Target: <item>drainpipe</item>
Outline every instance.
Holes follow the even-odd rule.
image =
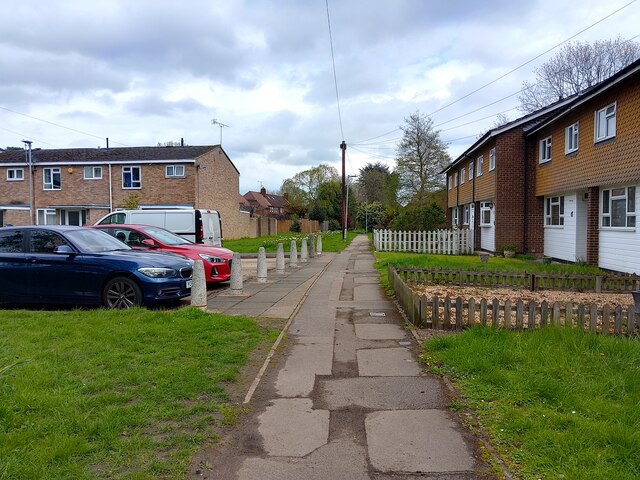
[[[109,206],[110,212],[113,211],[113,202],[112,181],[112,164],[110,163],[108,164],[109,172]]]

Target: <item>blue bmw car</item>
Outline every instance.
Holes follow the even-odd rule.
[[[81,227],[61,226],[0,227],[0,304],[101,304],[108,308],[128,308],[134,306],[171,302],[190,295],[193,269],[193,261],[180,256],[136,251],[102,231]]]

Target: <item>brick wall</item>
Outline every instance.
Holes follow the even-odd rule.
[[[599,187],[591,187],[588,189],[587,210],[587,263],[591,265],[597,266],[599,262]]]
[[[527,163],[526,174],[526,212],[524,220],[526,223],[525,253],[541,254],[544,252],[544,197],[535,197],[536,179],[536,175],[537,151],[534,144],[529,139],[526,143],[526,159]]]

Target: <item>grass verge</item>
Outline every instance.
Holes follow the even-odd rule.
[[[423,357],[430,370],[449,376],[463,396],[466,406],[472,409],[517,478],[529,479],[628,480],[640,478],[640,457],[636,454],[640,440],[640,342],[637,338],[629,339],[598,336],[569,329],[547,328],[530,332],[518,333],[477,327],[460,334],[437,338],[426,342]]]
[[[238,413],[228,402],[225,383],[233,380],[253,349],[263,342],[273,341],[279,332],[265,330],[249,318],[209,314],[188,308],[175,311],[152,311],[141,309],[125,311],[88,310],[35,312],[27,311],[0,311],[0,328],[4,339],[0,345],[0,368],[25,359],[30,362],[16,365],[0,376],[0,478],[22,479],[49,478],[91,479],[96,478],[183,478],[191,456],[203,443],[216,441],[216,432],[224,425],[233,422]]]
[[[260,247],[264,247],[266,252],[277,252],[277,243],[283,243],[284,252],[290,251],[291,241],[295,239],[298,243],[298,254],[300,251],[300,242],[302,238],[307,238],[310,234],[302,233],[296,233],[290,232],[276,235],[253,238],[245,238],[234,240],[225,240],[224,247],[239,253],[257,253]],[[347,234],[347,240],[343,241],[342,236],[342,232],[338,231],[322,232],[322,246],[323,252],[339,252],[349,245],[358,233],[350,230]]]

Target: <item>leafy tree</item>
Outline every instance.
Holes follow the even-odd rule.
[[[284,180],[281,187],[280,192],[287,193],[290,201],[297,205],[304,205],[309,209],[315,203],[318,198],[318,191],[321,185],[331,180],[339,180],[339,174],[335,168],[326,164],[322,164],[318,166],[298,173],[291,178]]]
[[[310,220],[317,220],[318,222],[322,222],[326,221],[328,217],[326,209],[322,206],[316,203],[310,210],[308,216]]]
[[[622,40],[619,36],[616,40],[603,40],[592,43],[578,41],[566,44],[556,55],[535,70],[536,78],[535,83],[523,82],[522,92],[518,98],[520,102],[520,109],[525,112],[531,112],[537,110],[563,98],[576,94],[602,81],[611,76],[640,57],[640,43]]]
[[[399,213],[390,224],[390,228],[394,230],[409,231],[429,231],[445,227],[447,223],[445,212],[436,202],[427,203],[426,201],[419,203],[411,203],[401,209]]]
[[[397,175],[390,171],[387,166],[379,162],[375,163],[369,163],[360,169],[357,183],[359,200],[363,202],[379,202],[386,206],[396,202],[396,198],[398,186]]]
[[[383,205],[379,202],[373,202],[371,203],[361,204],[356,211],[356,219],[359,226],[368,230],[366,231],[371,231],[375,228],[380,228],[384,227],[385,209]]]
[[[411,201],[421,202],[430,192],[443,188],[444,178],[440,172],[449,163],[450,158],[446,151],[446,145],[440,138],[438,131],[433,129],[433,120],[417,111],[405,119],[405,124],[399,128],[403,131],[403,136],[397,149],[395,171],[398,175],[399,189],[399,196],[402,204]]]

